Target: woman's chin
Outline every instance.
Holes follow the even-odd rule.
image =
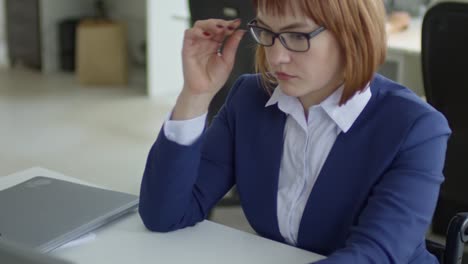
[[[281,90],[285,95],[295,97],[299,97],[303,95],[303,92],[301,92],[301,88],[300,90],[296,85],[292,84],[289,82],[282,82],[282,80],[279,84],[279,86]]]

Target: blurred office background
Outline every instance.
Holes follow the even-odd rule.
[[[0,0],[0,177],[35,166],[45,167],[79,179],[126,192],[137,194],[148,151],[154,141],[182,86],[181,51],[184,30],[191,25],[190,8],[205,7],[207,0],[188,2],[184,0],[165,1],[159,0],[106,0],[102,1],[86,0]],[[420,49],[421,20],[430,1],[424,0],[385,0],[388,11],[407,11],[413,18],[407,31],[395,36],[394,43],[389,43],[389,52],[387,60],[380,70],[382,74],[407,86],[424,98]],[[243,216],[242,209],[233,201],[234,206],[219,206],[212,214],[212,220],[249,232],[253,232]],[[252,71],[241,62],[249,60],[248,56],[241,54],[235,74]],[[217,16],[245,14],[236,7],[226,6]],[[102,71],[102,67],[111,68],[111,72]]]
[[[137,0],[133,1],[117,0],[0,0],[0,177],[35,166],[43,167],[90,182],[122,191],[137,194],[148,153],[167,115],[170,111],[182,86],[181,49],[184,30],[190,26],[189,3],[184,1]],[[232,226],[251,231],[238,206],[214,212],[211,218]],[[112,72],[101,71],[103,67],[112,68]]]

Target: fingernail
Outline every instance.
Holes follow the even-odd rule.
[[[227,27],[229,31],[230,29],[231,31],[235,29],[234,27],[230,26]]]
[[[217,25],[215,26],[221,29],[225,27],[221,25],[220,25]]]
[[[203,32],[204,35],[206,36],[210,36],[211,34],[207,32]]]

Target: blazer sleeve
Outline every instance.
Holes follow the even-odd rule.
[[[149,230],[159,232],[166,232],[194,225],[205,219],[210,210],[227,192],[235,184],[234,173],[233,147],[234,142],[233,135],[233,120],[231,112],[232,102],[236,92],[243,83],[242,76],[234,85],[225,103],[207,131],[193,144],[189,146],[183,146],[167,139],[162,129],[148,156],[140,190],[140,197],[139,212],[144,224]]]
[[[440,185],[443,181],[443,170],[448,139],[451,132],[445,119],[442,114],[434,111],[422,115],[415,121],[402,144],[399,152],[389,168],[374,187],[366,205],[358,220],[358,224],[352,228],[345,247],[336,251],[326,259],[316,262],[322,264],[338,264],[405,263],[409,262],[418,247],[425,246],[421,243],[430,224],[438,197]]]

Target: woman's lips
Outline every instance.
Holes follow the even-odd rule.
[[[276,75],[277,79],[284,81],[287,81],[292,79],[296,77],[297,76],[293,76],[283,72],[275,72],[275,77]]]

